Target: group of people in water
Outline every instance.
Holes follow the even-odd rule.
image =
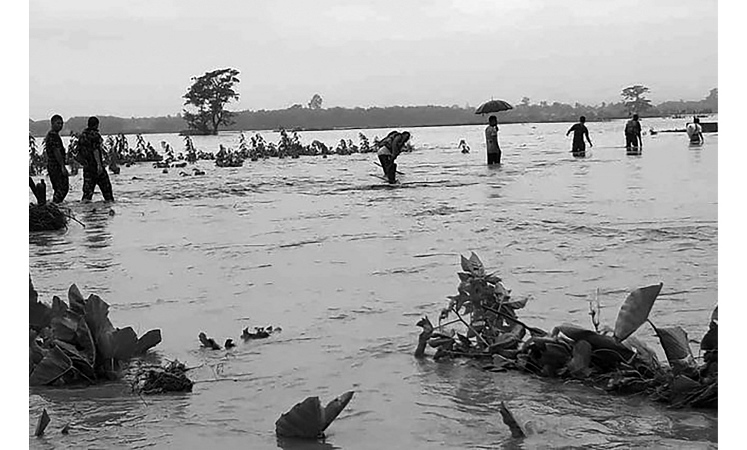
[[[83,188],[82,201],[91,201],[97,185],[106,201],[114,201],[112,185],[104,165],[103,139],[99,131],[99,119],[93,116],[88,119],[87,126],[78,137],[74,159],[83,167]],[[62,203],[69,191],[69,172],[66,166],[66,152],[59,133],[62,129],[64,122],[60,115],[55,114],[51,119],[51,127],[44,140],[44,147],[47,158],[47,171],[54,192],[52,199],[54,203]]]
[[[99,119],[93,116],[88,119],[87,125],[78,138],[74,157],[83,167],[83,201],[91,201],[96,186],[98,186],[105,200],[110,201],[114,200],[111,182],[104,165],[103,139],[99,131]],[[65,123],[60,115],[55,114],[51,119],[51,127],[44,140],[44,146],[47,158],[47,170],[54,191],[53,202],[62,203],[69,191],[69,174],[66,164],[66,152],[59,133]],[[394,130],[378,143],[377,155],[387,181],[392,184],[396,183],[397,167],[396,160],[412,135],[407,131],[400,132]],[[496,116],[490,115],[485,132],[488,165],[500,165],[502,153],[498,139],[498,122]],[[566,137],[573,133],[571,152],[576,157],[584,157],[586,153],[586,142],[593,148],[584,116],[580,116],[579,121],[568,129]],[[634,114],[624,127],[627,152],[640,152],[643,146],[640,120],[638,114]],[[699,144],[703,142],[702,128],[697,117],[685,129],[692,144]],[[470,149],[463,138],[459,144],[462,153],[469,153]]]

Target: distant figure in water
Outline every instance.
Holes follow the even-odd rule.
[[[487,153],[487,165],[496,164],[501,165],[501,150],[498,141],[498,128],[496,116],[493,115],[489,117],[489,123],[485,130]]]
[[[625,128],[626,148],[628,152],[638,151],[642,150],[641,125],[639,119],[639,114],[634,114],[632,118],[626,124]]]
[[[578,157],[585,157],[585,147],[584,136],[588,142],[590,147],[594,147],[589,137],[588,129],[585,125],[586,117],[580,115],[579,122],[575,124],[567,131],[566,136],[567,136],[572,132],[574,133],[573,137],[572,150],[573,156]]]
[[[383,140],[378,143],[378,149],[377,154],[381,163],[382,169],[390,184],[396,183],[396,175],[397,165],[395,161],[397,157],[402,151],[405,145],[410,139],[409,131],[399,132],[395,130],[389,133]]]
[[[103,196],[106,201],[114,201],[112,186],[104,166],[103,159],[103,139],[100,134],[98,129],[99,125],[99,118],[91,116],[88,120],[88,126],[81,134],[78,141],[78,150],[83,163],[83,194],[82,201],[86,202],[91,201],[95,187],[98,185]]]
[[[702,127],[700,124],[699,118],[695,117],[694,116],[693,123],[689,123],[686,127],[686,131],[691,144],[701,144],[705,141],[702,132]]]
[[[466,154],[470,152],[470,148],[464,139],[461,139],[459,143],[459,146],[461,150],[461,153]]]

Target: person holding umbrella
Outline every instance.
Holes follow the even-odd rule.
[[[497,117],[493,115],[489,117],[489,124],[485,131],[487,151],[487,161],[488,165],[496,164],[500,165],[501,161],[501,150],[498,141],[498,134]],[[509,103],[502,100],[490,100],[476,109],[475,114],[486,114],[496,112],[506,111],[514,108]]]
[[[489,118],[489,123],[485,130],[487,153],[487,165],[497,164],[500,165],[501,155],[501,150],[498,141],[498,129],[496,116],[492,115]]]

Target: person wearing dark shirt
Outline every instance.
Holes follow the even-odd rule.
[[[566,137],[572,132],[574,133],[572,147],[572,152],[574,156],[585,156],[585,146],[584,137],[586,137],[590,147],[594,147],[589,137],[588,129],[585,125],[586,117],[582,115],[579,119],[579,123],[574,124],[567,132]]]
[[[60,203],[64,200],[69,191],[69,174],[65,164],[65,149],[59,133],[62,128],[64,123],[63,119],[60,115],[54,114],[50,120],[51,124],[51,128],[48,132],[44,140],[44,146],[47,158],[47,169],[54,193],[53,194],[53,203]]]
[[[631,120],[627,122],[625,127],[626,147],[627,151],[642,150],[641,126],[638,114],[634,114]]]
[[[91,201],[95,187],[98,185],[103,196],[106,201],[114,201],[111,183],[103,163],[103,139],[98,131],[99,121],[97,117],[90,117],[88,120],[88,126],[80,135],[77,146],[83,165],[83,201]]]
[[[411,135],[408,131],[401,132],[393,131],[378,143],[378,148],[377,155],[379,158],[382,168],[387,179],[390,184],[396,183],[397,164],[395,162],[396,159],[403,150]]]

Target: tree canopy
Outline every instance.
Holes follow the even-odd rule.
[[[626,108],[629,114],[632,113],[641,113],[652,107],[651,101],[643,96],[645,93],[649,92],[649,88],[642,85],[633,85],[622,90],[621,95]]]
[[[219,125],[227,126],[232,124],[233,113],[225,109],[226,104],[232,100],[239,100],[239,94],[233,89],[239,81],[238,77],[239,71],[232,68],[226,68],[207,72],[201,76],[192,78],[193,82],[183,97],[185,101],[184,105],[193,108],[195,113],[185,108],[182,114],[190,129],[202,134],[217,134]]]
[[[322,108],[323,100],[321,96],[317,93],[318,94],[314,94],[310,101],[308,105],[309,109],[320,109]]]

